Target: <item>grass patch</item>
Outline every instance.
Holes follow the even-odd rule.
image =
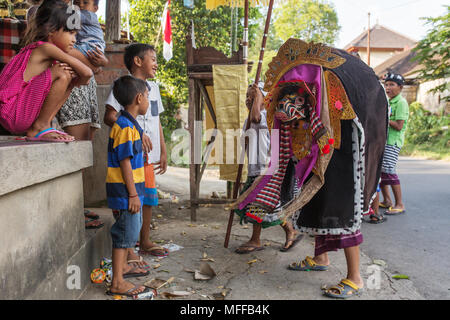
[[[443,113],[439,114],[433,114],[430,112],[425,110],[420,103],[415,102],[410,105],[410,115],[408,123],[408,126],[405,137],[405,144],[402,149],[400,154],[404,156],[423,157],[429,159],[450,161],[450,131],[449,133],[450,116]]]

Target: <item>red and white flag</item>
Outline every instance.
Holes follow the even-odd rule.
[[[165,8],[163,14],[163,19],[162,24],[164,41],[163,44],[163,56],[166,61],[169,61],[173,56],[173,51],[172,53],[173,45],[172,37],[171,20],[169,7],[170,5],[170,0],[168,0],[165,6]]]

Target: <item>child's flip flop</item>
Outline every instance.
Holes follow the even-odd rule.
[[[51,142],[71,142],[75,140],[72,136],[70,139],[68,134],[62,131],[57,130],[53,128],[49,128],[40,132],[36,135],[33,137],[26,137],[26,140],[29,141]],[[51,133],[55,133],[68,137],[62,138],[45,138],[46,135]]]
[[[405,211],[404,209],[396,209],[392,207],[388,207],[390,208],[385,212],[385,215],[398,215],[406,212]]]

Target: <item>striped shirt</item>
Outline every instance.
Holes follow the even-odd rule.
[[[127,210],[129,194],[123,178],[120,166],[120,161],[130,157],[134,182],[142,205],[144,198],[145,179],[142,143],[142,130],[135,118],[126,111],[122,111],[121,115],[112,128],[110,133],[108,145],[108,159],[106,184],[108,207],[112,209],[120,209]]]

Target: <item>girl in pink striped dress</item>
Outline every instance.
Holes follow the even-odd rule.
[[[73,48],[76,41],[77,25],[69,22],[74,18],[68,11],[68,7],[63,1],[52,1],[52,5],[41,5],[35,18],[28,30],[24,40],[26,45],[5,67],[0,75],[0,124],[7,130],[15,134],[26,133],[26,140],[55,141],[73,142],[74,138],[61,131],[51,128],[51,121],[69,96],[73,87],[87,84],[92,74],[91,69],[75,58],[66,53]]]

